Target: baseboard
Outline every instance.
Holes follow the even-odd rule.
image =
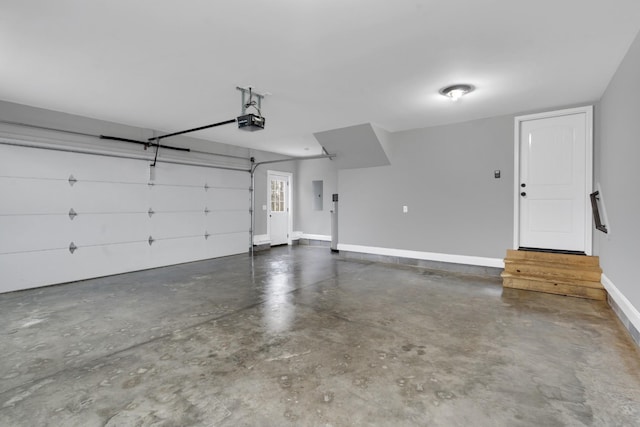
[[[300,233],[300,238],[311,240],[327,241],[331,242],[331,236],[329,235],[324,235],[312,234]]]
[[[640,313],[620,291],[606,275],[602,273],[601,281],[608,293],[609,299],[609,304],[627,329],[638,346],[640,346]]]
[[[431,261],[449,263],[498,268],[504,268],[504,259],[459,255],[425,252],[409,250],[385,248],[346,244],[338,244],[337,250],[363,253],[377,255],[392,257],[407,258],[419,260]]]
[[[257,246],[266,245],[270,245],[271,241],[270,240],[270,236],[265,234],[263,235],[254,235],[253,238],[253,244]]]
[[[331,236],[324,235],[310,234],[306,234],[300,231],[294,231],[291,235],[291,241],[302,239],[313,240],[324,241],[331,242]],[[265,234],[263,235],[254,235],[253,240],[254,245],[260,246],[263,245],[270,245],[271,241],[269,235]]]

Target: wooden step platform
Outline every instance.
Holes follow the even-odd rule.
[[[511,288],[563,295],[598,300],[606,300],[607,294],[600,281],[602,271],[599,265],[599,258],[594,256],[587,256],[528,251],[508,250],[505,260],[505,269],[502,275],[504,288]]]

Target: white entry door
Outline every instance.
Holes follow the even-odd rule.
[[[268,225],[270,240],[272,246],[277,245],[288,244],[289,240],[290,208],[290,174],[268,171],[268,178],[269,185],[268,190]]]
[[[592,107],[587,107],[516,118],[516,129],[518,141],[516,153],[519,157],[515,165],[519,172],[516,176],[516,213],[516,247],[580,252],[591,255],[591,226],[589,197],[592,187]]]

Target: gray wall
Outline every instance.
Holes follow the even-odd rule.
[[[513,116],[503,116],[457,124],[408,131],[391,134],[389,144],[391,166],[339,171],[338,175],[340,199],[340,243],[460,255],[503,258],[506,250],[513,245]],[[501,170],[501,179],[494,179],[494,170]],[[402,214],[402,205],[408,205],[408,213]]]
[[[306,234],[324,235],[328,237],[331,233],[331,224],[330,211],[332,208],[332,194],[338,192],[337,177],[337,171],[335,162],[328,159],[317,159],[315,160],[299,161],[298,172],[297,178],[295,179],[297,187],[297,210],[294,214],[294,231],[301,231]],[[313,203],[314,195],[312,191],[312,181],[319,180],[323,181],[323,211],[318,211],[313,209]]]
[[[267,233],[267,212],[261,209],[267,204],[268,185],[267,180],[267,174],[268,170],[293,173],[293,207],[293,231],[300,231],[306,234],[324,235],[328,236],[331,232],[330,216],[331,202],[331,194],[337,192],[337,172],[335,164],[328,159],[316,159],[312,160],[301,160],[263,165],[258,167],[255,174],[255,206],[256,212],[255,235],[262,235]],[[313,209],[313,199],[312,180],[322,180],[324,189],[323,210],[317,211]],[[258,162],[279,159],[283,157],[265,152],[252,152]]]
[[[600,140],[597,146],[596,183],[600,184],[610,230],[609,235],[598,232],[600,260],[604,273],[626,297],[636,309],[640,310],[640,285],[637,272],[637,263],[640,257],[640,192],[639,188],[640,178],[640,34],[632,45],[604,94],[598,112],[599,133]]]

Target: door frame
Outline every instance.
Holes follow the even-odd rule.
[[[287,205],[288,209],[287,226],[287,244],[292,245],[292,235],[293,231],[292,228],[293,208],[292,204],[293,182],[293,173],[273,170],[267,170],[267,182],[266,186],[267,192],[266,197],[267,195],[267,236],[269,236],[269,240],[271,240],[271,229],[269,213],[271,209],[270,205],[271,203],[270,197],[271,189],[271,179],[272,175],[286,176],[288,180],[289,185],[287,193]]]
[[[514,189],[513,193],[514,201],[514,220],[513,249],[518,249],[520,240],[520,142],[521,126],[523,122],[540,119],[558,117],[576,114],[585,114],[586,159],[585,172],[586,187],[587,193],[585,199],[593,192],[593,105],[587,105],[587,106],[558,110],[526,115],[514,117]],[[592,255],[593,251],[593,236],[591,214],[591,207],[589,203],[585,203],[585,251],[586,255]]]

